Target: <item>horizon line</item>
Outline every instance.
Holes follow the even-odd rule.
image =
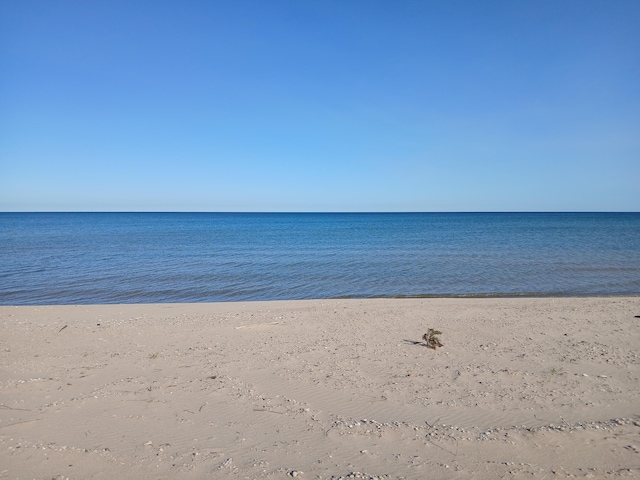
[[[533,210],[491,210],[475,211],[471,210],[467,211],[421,211],[417,210],[395,211],[298,211],[291,210],[273,211],[236,211],[232,210],[226,211],[172,210],[44,210],[22,211],[8,211],[0,210],[0,214],[19,214],[62,213],[66,214],[75,213],[128,213],[132,214],[153,213],[158,213],[162,214],[173,213],[202,214],[465,214],[476,213],[480,214],[499,213],[530,213],[534,214],[547,213],[560,213],[564,214],[569,213],[573,214],[582,213],[586,214],[601,213],[640,213],[640,211],[600,210],[541,210],[537,211]]]

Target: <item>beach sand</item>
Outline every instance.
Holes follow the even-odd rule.
[[[640,477],[640,317],[640,297],[596,298],[368,299],[192,304],[0,307],[0,479],[210,479],[359,478],[398,479],[593,478]],[[428,328],[439,329],[444,346],[434,351],[420,342]]]

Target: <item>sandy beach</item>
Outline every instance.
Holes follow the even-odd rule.
[[[592,298],[372,299],[190,304],[0,307],[0,479],[213,479],[217,478],[390,479],[601,478],[640,477],[640,317],[640,297]],[[442,348],[429,349],[421,339],[429,327],[441,331]]]

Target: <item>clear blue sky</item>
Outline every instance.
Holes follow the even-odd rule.
[[[440,1],[311,0],[269,1],[52,1],[0,0],[0,211],[640,211],[640,0]]]

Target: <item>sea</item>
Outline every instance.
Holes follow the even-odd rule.
[[[640,294],[640,213],[0,213],[0,305],[25,305],[249,301],[268,300],[389,297],[544,296],[608,296]]]

